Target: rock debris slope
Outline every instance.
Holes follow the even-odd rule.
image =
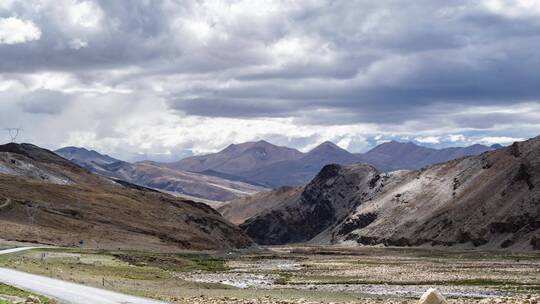
[[[399,246],[424,245],[452,246],[456,245],[495,248],[540,249],[540,136],[527,141],[515,143],[506,148],[431,166],[421,170],[381,173],[371,166],[363,165],[342,166],[334,165],[326,166],[296,199],[292,197],[286,204],[280,204],[246,221],[241,226],[256,242],[264,244],[280,244],[293,242],[340,243],[373,245],[380,244]]]
[[[226,221],[214,210],[203,204],[181,199],[149,189],[123,182],[117,182],[94,174],[64,159],[49,151],[30,144],[8,144],[0,146],[0,238],[11,240],[26,241],[65,246],[78,246],[116,249],[163,250],[172,251],[180,249],[222,249],[246,247],[252,244],[242,231]]]
[[[105,176],[126,181],[135,184],[168,192],[180,196],[185,196],[200,199],[218,202],[227,201],[235,199],[262,191],[267,190],[266,188],[241,181],[211,175],[171,169],[154,162],[148,161],[133,163],[118,160],[94,151],[90,151],[83,148],[71,147],[67,147],[55,151],[55,153],[95,173]]]

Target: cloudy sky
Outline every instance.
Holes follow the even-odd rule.
[[[476,143],[507,143],[540,134],[540,0],[413,1],[310,0],[300,1],[139,0],[135,1],[81,0],[0,0],[0,127],[23,127],[19,140],[53,148],[69,145],[83,146],[128,159],[144,155],[158,160],[214,151],[232,143],[261,139],[306,150],[325,140],[330,140],[356,153],[390,139],[414,141],[432,147],[461,146]],[[2,143],[10,139],[4,130],[0,135]]]

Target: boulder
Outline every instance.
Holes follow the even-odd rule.
[[[431,288],[425,292],[420,299],[418,303],[421,304],[445,304],[447,303],[445,299],[436,289],[432,288]]]

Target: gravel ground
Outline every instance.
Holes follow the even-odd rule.
[[[269,297],[248,299],[242,299],[231,297],[212,298],[204,296],[182,299],[177,299],[175,303],[190,304],[324,304],[329,304],[333,302],[323,302],[309,301],[304,299],[290,300],[282,300]],[[529,304],[536,304],[540,303],[540,297],[523,296],[525,297],[505,297],[488,299],[458,300],[447,300],[448,304]],[[347,304],[415,304],[419,301],[415,299],[404,300],[402,299],[360,299],[357,301],[351,302]]]
[[[255,260],[231,260],[227,264],[230,270],[223,272],[205,272],[201,271],[176,274],[179,279],[202,283],[217,283],[243,289],[294,289],[357,294],[375,297],[396,298],[419,298],[429,287],[436,287],[447,297],[452,299],[467,298],[498,298],[511,295],[510,293],[501,291],[493,286],[467,286],[448,284],[442,284],[443,280],[487,279],[526,282],[534,282],[539,276],[529,275],[537,270],[538,264],[526,261],[518,263],[498,260],[458,261],[453,264],[443,263],[438,259],[421,259],[405,256],[367,257],[327,256],[316,256],[309,259],[282,259],[278,258]],[[343,278],[358,280],[366,279],[391,283],[347,283]],[[441,284],[399,284],[408,280],[419,282],[441,282]],[[332,280],[345,282],[332,284]],[[491,269],[486,271],[481,269]]]

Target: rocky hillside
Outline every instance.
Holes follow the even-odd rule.
[[[181,199],[149,189],[95,175],[47,150],[28,144],[10,144],[0,146],[0,238],[11,240],[26,241],[65,246],[78,246],[115,249],[119,248],[170,251],[182,249],[224,249],[246,247],[252,244],[242,231],[226,221],[214,210],[203,204]]]
[[[368,199],[378,190],[370,183],[378,175],[378,171],[369,165],[358,164],[345,167],[337,165],[326,165],[312,182],[307,185],[300,194],[295,193],[289,198],[281,198],[281,202],[274,207],[268,209],[239,226],[256,242],[260,244],[281,244],[308,241],[332,225],[345,219],[357,203],[356,192],[365,193],[364,199]]]
[[[253,194],[268,189],[261,186],[254,185],[240,180],[234,180],[219,176],[171,169],[153,162],[147,162],[130,163],[117,160],[106,155],[103,155],[95,151],[89,151],[83,148],[69,147],[56,150],[55,153],[91,171],[101,175],[127,181],[131,183],[168,192],[176,195],[206,200],[212,202],[217,202],[228,201]]]
[[[226,219],[235,224],[241,224],[246,220],[266,211],[266,210],[285,203],[297,197],[302,192],[303,188],[301,187],[282,187],[272,191],[261,192],[253,195],[240,198],[226,203],[222,206],[218,207],[217,211],[221,213]]]
[[[417,171],[400,171],[389,173],[381,173],[371,166],[360,165],[344,166],[331,165],[324,168],[298,197],[258,215],[246,221],[241,227],[257,242],[263,244],[281,244],[293,242],[376,244],[403,246],[415,245],[468,246],[491,248],[540,249],[540,137],[523,142],[516,143],[509,147],[428,167]]]
[[[96,151],[92,150],[88,150],[84,148],[74,147],[65,147],[54,151],[55,153],[84,167],[86,166],[90,166],[94,164],[99,165],[105,165],[117,162],[121,161],[110,156],[101,154]]]

